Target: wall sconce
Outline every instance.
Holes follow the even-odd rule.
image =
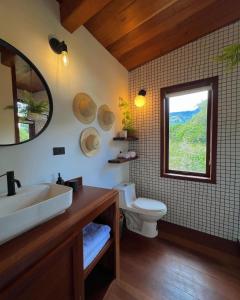
[[[145,94],[146,96],[146,91],[143,89],[141,89],[138,94],[135,98],[134,102],[137,107],[143,107],[145,105],[146,101]]]
[[[50,46],[53,51],[57,54],[61,55],[64,66],[68,66],[69,62],[69,60],[67,46],[64,41],[60,42],[58,39],[54,38],[50,38],[49,41]]]

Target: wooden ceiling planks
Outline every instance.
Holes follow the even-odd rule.
[[[149,61],[156,58],[226,25],[240,19],[240,0],[134,0],[57,0],[60,5],[62,25],[71,32],[83,24],[105,48],[129,70],[136,68]],[[91,9],[84,9],[83,2],[89,2]],[[66,14],[72,21],[67,25],[62,21],[66,19]],[[85,12],[86,17],[80,17]],[[65,14],[62,13],[65,6]],[[98,5],[100,1],[102,5]],[[95,7],[93,8],[90,3]]]
[[[234,6],[230,4],[234,2],[236,4],[236,0],[223,0],[225,1],[218,0],[213,4],[199,11],[180,23],[176,23],[174,27],[158,35],[152,39],[131,50],[118,58],[119,62],[125,66],[129,70],[135,69],[137,67],[142,65],[151,60],[168,53],[182,46],[222,27],[240,18],[240,1]],[[230,5],[225,5],[227,1]]]
[[[202,9],[207,7],[207,6],[212,3],[216,0],[204,0],[196,2],[195,0],[188,0],[184,1],[179,1],[170,6],[163,11],[157,14],[152,18],[135,29],[111,45],[110,44],[107,48],[118,60],[121,56],[135,48],[149,41],[155,37],[168,31],[176,28],[176,24],[178,24],[190,17],[195,13]],[[173,24],[173,17],[175,21]],[[195,3],[194,7],[191,6]],[[161,26],[158,25],[161,24]]]
[[[93,34],[104,47],[107,47],[133,30],[151,18],[157,13],[164,10],[172,4],[177,2],[179,0],[156,0],[152,1],[144,0],[115,0],[110,3],[107,7],[100,12],[93,18],[88,21],[85,25],[88,30]]]
[[[35,72],[27,71],[29,72],[23,73],[19,73],[17,76],[16,81],[16,85],[18,89],[25,90],[32,93],[36,93],[41,91],[45,91],[45,88],[41,80]],[[44,97],[44,95],[41,96]]]

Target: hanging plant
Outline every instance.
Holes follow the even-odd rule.
[[[226,67],[226,68],[228,71],[232,71],[240,62],[240,44],[233,44],[223,48],[222,53],[218,55],[215,59],[215,61],[225,63]]]

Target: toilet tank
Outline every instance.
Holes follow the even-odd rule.
[[[119,207],[124,209],[125,208],[130,205],[131,205],[132,202],[136,200],[135,184],[133,183],[122,183],[114,187],[114,189],[119,191]]]

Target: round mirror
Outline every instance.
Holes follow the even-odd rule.
[[[27,142],[39,136],[47,127],[51,119],[53,110],[52,97],[48,85],[39,71],[28,58],[15,48],[6,42],[0,39],[0,146],[9,146]]]

